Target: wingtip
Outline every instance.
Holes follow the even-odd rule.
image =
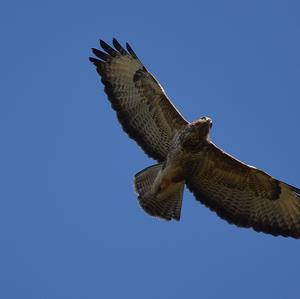
[[[92,48],[92,51],[95,56],[103,60],[103,61],[107,61],[109,59],[109,55],[106,53],[99,50],[95,48]]]
[[[91,48],[91,52],[92,50],[93,54],[97,55],[95,54],[97,51],[97,49],[96,48]]]
[[[90,57],[88,58],[90,62],[94,63],[94,62],[96,59],[92,57]]]
[[[104,41],[105,40],[99,39],[99,42],[101,46],[105,45],[104,46],[108,44]]]
[[[118,49],[118,47],[120,44],[116,38],[114,37],[113,36],[112,42],[113,46],[117,49]]]
[[[99,41],[100,45],[102,48],[102,49],[106,50],[107,48],[111,48],[110,45],[107,44],[104,40],[100,39]]]
[[[123,55],[128,55],[127,51],[123,48],[123,47],[118,41],[116,38],[113,38],[113,42],[112,40],[113,45],[118,52],[122,55],[125,56]]]
[[[126,47],[128,51],[132,50],[132,49],[129,43],[127,41],[126,43]]]
[[[131,55],[133,57],[137,60],[140,61],[136,54],[133,50],[129,43],[127,41],[126,44],[126,48],[127,50]]]
[[[90,62],[96,66],[100,63],[101,63],[101,61],[93,57],[90,57],[88,58]]]
[[[99,42],[100,44],[100,45],[104,51],[105,51],[110,55],[114,57],[117,56],[117,51],[109,45],[104,41],[101,38]]]

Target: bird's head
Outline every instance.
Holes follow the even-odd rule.
[[[210,139],[209,134],[212,127],[212,120],[208,117],[203,117],[199,119],[190,123],[186,128],[182,134],[180,140],[182,146],[187,148],[193,148],[197,149],[203,146],[208,143]]]

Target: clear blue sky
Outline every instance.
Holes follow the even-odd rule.
[[[93,67],[88,60],[91,47],[97,47],[99,37],[110,42],[114,36],[122,43],[128,40],[146,66],[161,83],[174,103],[189,121],[208,114],[214,121],[212,137],[215,143],[241,160],[265,170],[272,175],[300,188],[299,126],[300,90],[300,6],[299,1],[181,1],[113,1],[3,1],[0,6],[1,61],[1,101],[2,177],[0,219],[0,299],[113,298],[230,298],[299,298],[300,241],[267,235],[229,225],[196,201],[189,192],[185,191],[181,222],[168,223],[149,217],[139,208],[133,189],[133,174],[154,163],[122,132]]]

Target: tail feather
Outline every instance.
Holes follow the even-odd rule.
[[[140,197],[139,195],[139,202],[141,206],[149,215],[161,218],[166,220],[170,220],[174,219],[178,221],[180,220],[181,209],[182,203],[182,193],[183,189],[182,187],[182,191],[177,193],[180,196],[174,197],[175,196],[171,196],[168,198],[164,198],[162,199],[158,197],[154,196]]]
[[[157,164],[147,168],[136,174],[134,179],[135,189],[138,194],[138,198],[140,206],[144,209],[144,211],[153,216],[162,218],[166,220],[172,220],[170,219],[180,220],[181,209],[182,203],[182,198],[184,187],[184,182],[180,182],[171,184],[166,190],[160,190],[160,192],[153,193],[152,187],[154,182],[160,171],[162,166],[161,164]]]
[[[150,191],[155,179],[160,171],[162,167],[162,164],[156,164],[151,166],[144,169],[136,174],[135,173],[134,181],[135,191],[141,196],[145,195],[146,193]]]

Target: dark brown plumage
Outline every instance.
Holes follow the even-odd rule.
[[[160,163],[147,168],[136,174],[134,181],[140,205],[148,214],[168,220],[180,218],[183,191],[185,183],[197,199],[230,223],[245,227],[251,227],[256,230],[274,235],[290,236],[296,238],[300,238],[300,189],[278,181],[259,169],[247,165],[237,160],[216,147],[210,140],[209,133],[213,123],[207,116],[191,123],[185,120],[173,105],[156,79],[148,72],[130,46],[126,43],[126,49],[122,47],[117,40],[113,39],[114,48],[103,41],[99,41],[104,52],[97,49],[92,50],[97,58],[90,57],[90,61],[95,65],[105,87],[105,91],[125,132],[139,144],[147,155],[157,160]]]

